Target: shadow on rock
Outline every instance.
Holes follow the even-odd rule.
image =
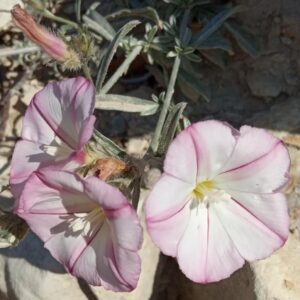
[[[181,272],[175,259],[165,256],[161,253],[155,276],[153,287],[153,291],[150,300],[210,300],[255,300],[256,298],[254,291],[254,281],[253,274],[248,264],[247,264],[241,269],[236,272],[229,278],[216,283],[206,284],[198,284],[191,281]]]

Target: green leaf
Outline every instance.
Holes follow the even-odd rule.
[[[173,106],[170,110],[167,117],[162,131],[161,136],[159,141],[158,152],[159,155],[163,155],[166,151],[172,141],[176,131],[179,121],[182,116],[182,114],[187,104],[188,103],[182,102]]]
[[[127,155],[126,154],[125,150],[121,149],[120,147],[107,137],[105,136],[95,129],[94,130],[93,137],[98,145],[100,145],[103,150],[110,155],[121,158],[123,158]]]
[[[231,7],[222,11],[212,18],[203,28],[199,33],[194,36],[192,45],[196,48],[200,46],[206,39],[222,26],[225,21],[234,14],[245,10],[244,6],[238,5],[240,6]]]
[[[101,24],[100,24],[92,19],[86,15],[83,15],[82,19],[88,27],[90,29],[101,35],[104,38],[109,41],[112,41],[113,39],[113,35]]]
[[[24,238],[27,233],[29,228],[25,221],[14,214],[9,212],[1,212],[0,215],[0,248],[4,248],[17,246],[22,239]]]
[[[127,112],[131,112],[140,113],[140,115],[150,115],[155,114],[159,107],[159,104],[152,101],[146,100],[140,98],[128,96],[109,94],[104,95],[98,94],[96,97],[96,108],[104,110],[114,110]]]
[[[184,45],[188,44],[191,38],[191,32],[189,28],[188,29],[188,24],[190,16],[190,10],[186,10],[182,18],[179,29],[179,37],[183,44]]]
[[[130,9],[122,9],[107,16],[107,20],[114,20],[120,18],[129,17],[131,18],[136,17],[140,17],[144,18],[149,19],[158,25],[159,28],[162,28],[162,21],[159,16],[157,12],[154,8],[150,7],[144,7],[146,8]]]
[[[231,54],[233,54],[233,51],[231,43],[223,36],[219,33],[217,32],[215,33],[209,37],[199,45],[197,47],[198,50],[221,49],[224,50]]]
[[[111,39],[115,36],[116,32],[112,25],[107,21],[107,19],[98,12],[94,10],[90,10],[88,16],[90,17],[99,24],[110,34],[111,34],[112,38]]]
[[[120,29],[114,37],[110,44],[106,50],[105,54],[104,54],[100,63],[97,77],[96,82],[96,87],[97,91],[99,91],[103,85],[109,66],[114,55],[122,39],[135,27],[141,22],[134,20],[129,22]]]
[[[75,9],[77,22],[80,23],[81,21],[81,2],[83,1],[79,0],[76,0],[75,3]]]
[[[179,80],[178,82],[181,89],[184,94],[190,99],[192,95],[189,93],[193,93],[197,95],[201,95],[208,103],[210,100],[210,92],[207,86],[202,82],[200,78],[195,77],[192,73],[193,72],[188,72],[182,68],[181,68],[178,75]]]
[[[258,46],[257,41],[253,35],[243,29],[242,27],[231,21],[230,23],[229,21],[225,23],[225,25],[226,29],[232,34],[243,51],[255,58],[259,55],[259,50]]]

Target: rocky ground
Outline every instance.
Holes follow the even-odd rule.
[[[184,277],[173,259],[160,254],[147,235],[141,254],[143,262],[143,272],[138,288],[132,294],[114,294],[90,287],[64,273],[62,269],[51,257],[36,237],[31,234],[18,248],[0,251],[0,299],[6,300],[45,300],[59,298],[63,300],[99,299],[172,300],[242,300],[300,300],[300,130],[300,6],[299,0],[238,0],[234,2],[247,5],[250,10],[239,15],[240,21],[258,37],[262,49],[259,57],[251,58],[244,54],[236,54],[225,71],[207,64],[202,71],[212,91],[212,99],[210,104],[200,100],[191,102],[185,113],[194,121],[213,118],[227,121],[236,127],[245,124],[266,128],[286,142],[289,148],[292,160],[291,181],[287,191],[291,222],[290,238],[284,247],[268,259],[247,265],[230,278],[218,283],[206,285],[196,285]],[[0,105],[3,138],[0,147],[0,183],[5,182],[12,148],[18,135],[21,122],[20,114],[29,102],[32,96],[43,84],[32,74],[24,74],[23,81],[13,80],[13,88],[2,97]],[[139,116],[112,112],[99,113],[99,127],[106,134],[125,146],[130,154],[139,155],[147,148],[149,139],[155,123],[155,117],[140,118]],[[145,84],[141,86],[117,86],[118,91],[148,99],[155,90]],[[150,187],[159,170],[152,170],[145,182],[145,187]],[[1,201],[10,204],[9,195],[3,195]],[[18,67],[11,76],[19,78]],[[139,211],[142,216],[142,201]],[[148,192],[144,190],[143,196]]]

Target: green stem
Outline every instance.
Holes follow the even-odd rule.
[[[34,45],[35,46],[31,46],[23,48],[4,48],[0,49],[0,57],[4,57],[8,56],[19,55],[34,52],[39,52],[40,50],[40,48],[39,47]]]
[[[140,53],[142,49],[142,47],[143,46],[139,45],[135,47],[134,48],[115,72],[109,79],[105,84],[100,91],[100,92],[102,95],[106,94],[119,79],[122,75],[126,73],[130,65],[134,60]]]
[[[75,3],[76,18],[78,23],[81,23],[81,0],[76,0]]]
[[[45,9],[42,14],[45,17],[52,20],[69,25],[77,29],[79,28],[79,26],[78,24],[74,22],[61,17],[59,17],[55,15],[46,9]]]
[[[174,91],[174,89],[179,69],[180,64],[180,60],[179,56],[176,56],[173,66],[166,94],[164,100],[163,106],[157,123],[152,141],[150,146],[153,152],[156,153],[158,148],[160,138],[161,134],[166,118],[169,108]]]
[[[92,83],[93,81],[91,75],[90,70],[88,66],[88,63],[86,62],[84,62],[82,66],[82,69],[86,78],[90,80]]]

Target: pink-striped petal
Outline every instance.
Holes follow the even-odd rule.
[[[187,131],[192,137],[196,151],[197,161],[197,182],[211,179],[218,174],[219,170],[222,169],[232,154],[237,140],[238,132],[230,126],[218,121],[211,120],[196,123],[190,126]]]
[[[78,147],[81,148],[90,140],[94,130],[94,124],[96,120],[96,117],[93,115],[89,117],[82,122],[82,126],[80,130],[79,131],[79,143]]]
[[[127,199],[118,189],[95,177],[92,176],[85,179],[85,187],[84,191],[87,196],[95,203],[100,206],[105,210],[117,210],[128,206],[129,204]]]
[[[238,138],[234,151],[231,156],[222,170],[224,172],[241,167],[257,160],[272,151],[280,141],[279,139],[275,137],[270,134],[265,130],[248,126],[242,126],[240,129],[240,135]]]
[[[234,191],[228,191],[233,199],[243,207],[251,214],[259,220],[272,231],[284,239],[287,239],[289,232],[289,219],[287,203],[286,198],[283,194],[279,193],[271,194],[260,194],[246,193]]]
[[[78,277],[84,278],[89,283],[97,286],[101,285],[107,289],[115,291],[130,291],[135,288],[140,272],[140,260],[136,252],[127,251],[115,245],[112,240],[111,233],[108,223],[104,223],[94,238],[81,254],[74,265],[72,270],[72,274]]]
[[[11,165],[10,178],[10,182],[12,185],[20,183],[27,179],[34,171],[38,169],[41,164],[47,165],[47,162],[53,161],[53,157],[50,156],[41,150],[41,145],[31,141],[21,140],[15,146],[14,152],[12,158]]]
[[[184,130],[173,140],[168,149],[164,163],[164,171],[169,175],[191,184],[195,184],[197,177],[197,156],[194,144],[192,137],[188,131]]]
[[[248,261],[252,261],[265,258],[279,248],[282,247],[286,240],[286,237],[281,237],[270,229],[263,223],[243,207],[233,200],[231,201],[223,201],[219,202],[214,211],[218,217],[224,228],[230,237],[241,256]]]
[[[240,255],[232,241],[228,235],[214,211],[214,208],[208,208],[203,204],[200,203],[198,206],[192,209],[189,223],[179,243],[177,257],[180,268],[187,277],[196,282],[201,283],[205,283],[218,281],[227,277],[232,273],[243,265],[244,260]]]
[[[109,219],[112,232],[115,238],[115,241],[118,246],[130,251],[136,251],[140,249],[142,241],[142,229],[139,222],[136,212],[128,202],[128,205],[124,206],[117,210],[106,210],[105,212],[108,219]]]
[[[214,180],[217,187],[226,190],[231,190],[255,193],[271,193],[282,188],[288,181],[288,171],[290,164],[290,160],[288,152],[285,146],[282,142],[278,142],[272,149],[271,151],[254,161],[240,167],[218,175]]]
[[[64,165],[67,161],[68,157],[71,161],[72,156],[71,152],[69,156],[65,156],[64,160],[62,156],[62,161],[56,163],[55,157],[52,156],[46,153],[42,150],[42,145],[37,143],[25,140],[21,140],[16,144],[12,158],[11,164],[10,179],[10,183],[14,197],[17,199],[22,191],[24,185],[26,181],[33,172],[40,168],[49,166],[50,165]],[[79,166],[77,161],[73,159],[73,165]]]
[[[147,199],[145,206],[145,213],[147,222],[154,222],[164,220],[168,218],[179,211],[187,202],[190,198],[192,192],[194,188],[192,185],[171,176],[163,174],[153,188]]]
[[[17,206],[15,208],[15,212],[19,214],[42,214],[46,219],[48,214],[51,215],[55,214],[58,215],[62,214],[81,213],[88,212],[97,207],[84,193],[84,187],[81,179],[75,174],[67,172],[45,169],[37,173],[33,173],[28,180],[25,186]],[[31,228],[35,233],[36,229]]]
[[[178,244],[184,232],[189,221],[190,214],[190,210],[189,203],[188,203],[177,212],[165,219],[154,221],[156,220],[147,220],[147,229],[153,241],[160,249],[165,255],[169,255],[175,257],[177,253]]]
[[[42,91],[37,93],[32,101],[24,119],[22,138],[45,144],[50,144],[53,140],[53,136],[56,135],[71,148],[79,150],[82,146],[80,140],[87,141],[87,135],[84,131],[90,132],[93,125],[92,119],[85,121],[92,115],[95,101],[95,90],[93,84],[82,77],[78,77],[57,82],[49,83]]]

